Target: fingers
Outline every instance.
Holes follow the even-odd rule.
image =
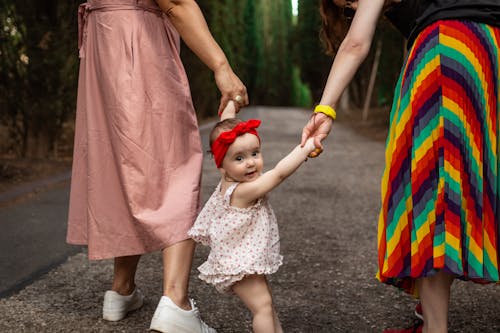
[[[323,149],[319,148],[317,148],[309,154],[308,157],[313,158],[318,157],[323,151]]]
[[[237,103],[242,107],[243,107],[249,104],[249,99],[246,87],[236,74],[234,74],[234,78],[236,89],[235,87],[236,93],[233,99],[236,103]]]
[[[221,99],[218,111],[218,116],[222,118],[224,115],[229,114],[228,116],[224,116],[224,118],[234,118],[234,115],[239,112],[241,108],[248,104],[248,96],[245,94],[243,98],[242,95],[237,95],[233,98],[229,98],[226,96],[221,96]]]
[[[235,112],[238,113],[242,107],[246,105],[245,103],[244,105],[244,100],[242,96],[242,95],[239,94],[230,100],[234,102]]]
[[[233,73],[232,82],[233,80],[233,87],[231,93],[231,99],[235,102],[236,106],[236,112],[237,112],[243,107],[249,104],[249,98],[247,92],[247,90],[245,86],[236,74]]]
[[[246,91],[246,89],[243,85],[243,87],[240,91],[242,92],[236,94],[232,99],[235,102],[236,106],[236,112],[237,112],[243,107],[248,105],[249,103],[249,98]]]
[[[233,100],[235,103],[236,113],[243,107],[249,104],[249,99],[246,87],[238,77],[232,70],[228,63],[224,66],[222,66],[215,70],[214,74],[216,83],[218,88],[221,93],[221,99],[218,112],[219,115],[223,113],[223,111],[227,104],[229,100]]]
[[[318,137],[314,137],[314,145],[318,148],[322,150],[323,150],[323,146],[319,138]]]
[[[249,98],[248,94],[246,90],[246,87],[244,87],[243,102],[243,106],[245,106],[249,105]]]
[[[321,148],[319,149],[323,150],[323,146],[321,142],[326,136],[319,134],[315,136],[314,137],[314,144],[316,148]]]
[[[221,114],[219,114],[220,120],[220,121],[231,118],[235,118],[236,114],[236,103],[233,102],[235,101],[229,100],[227,103],[226,107],[223,110]]]
[[[304,147],[305,144],[310,135],[311,131],[310,133],[309,127],[308,129],[309,124],[304,127],[303,129],[301,139],[300,147]]]
[[[309,138],[317,131],[318,125],[315,121],[315,114],[312,114],[311,118],[309,120],[303,129],[302,134],[300,146],[304,148],[305,143],[307,140]]]
[[[235,113],[238,113],[242,107],[240,103],[237,102],[233,99],[229,101],[230,103],[231,101],[234,106]]]
[[[221,96],[220,102],[218,110],[218,116],[221,117],[228,104],[228,102],[231,100],[228,97],[223,95],[224,96]]]
[[[238,96],[237,94],[234,98],[234,101],[239,104],[240,104],[244,101],[243,100],[242,96],[238,94]]]

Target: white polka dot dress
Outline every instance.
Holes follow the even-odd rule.
[[[199,278],[213,285],[221,292],[229,292],[233,284],[249,274],[270,274],[276,272],[282,262],[283,258],[280,254],[280,249],[278,227],[275,215],[267,199],[262,197],[255,205],[245,208],[239,208],[230,205],[230,198],[238,183],[231,185],[223,195],[220,191],[221,186],[220,182],[216,189],[203,208],[194,225],[187,234],[199,243],[212,247],[207,260],[198,269],[200,273]]]

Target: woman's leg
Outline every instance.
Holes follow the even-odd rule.
[[[232,289],[240,298],[249,309],[251,311],[253,318],[252,324],[254,333],[275,333],[282,332],[280,325],[273,307],[271,293],[265,275],[249,275],[239,281],[235,284]]]
[[[422,306],[424,321],[423,333],[447,333],[448,319],[448,310],[450,294],[450,288],[454,278],[450,275],[440,270],[437,274],[431,277],[421,278],[416,281],[417,287],[420,295]]]
[[[163,267],[164,271],[163,290],[163,295],[168,296],[176,305],[185,310],[190,310],[191,306],[187,295],[189,280],[195,246],[195,242],[191,239],[189,239],[175,244],[168,247],[163,250]]]
[[[187,295],[190,274],[195,245],[193,240],[189,239],[175,244],[163,250],[164,277],[163,286],[163,295],[156,309],[151,322],[150,329],[159,332],[192,332],[215,333],[217,332],[201,320],[198,310],[192,307],[189,299]]]
[[[143,296],[139,289],[136,290],[135,279],[135,275],[140,256],[139,254],[134,256],[130,256],[116,257],[114,260],[114,271],[112,287],[112,291],[106,291],[104,295],[102,314],[104,319],[110,321],[118,321],[124,318],[128,312],[138,309],[143,305]]]
[[[134,291],[135,287],[135,277],[137,266],[141,255],[137,255],[133,256],[116,257],[114,260],[114,273],[112,286],[112,290],[116,292],[121,295],[130,295]]]

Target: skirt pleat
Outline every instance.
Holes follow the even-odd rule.
[[[386,149],[386,166],[382,180],[382,206],[379,221],[378,241],[379,263],[378,280],[403,289],[416,295],[414,283],[416,278],[431,276],[442,270],[459,278],[482,283],[499,281],[499,172],[498,146],[499,76],[499,63],[500,29],[484,24],[466,21],[445,20],[436,22],[422,31],[411,48],[404,65],[396,88]]]
[[[153,0],[90,0],[81,7],[85,11],[81,17],[80,67],[76,116],[74,153],[67,236],[68,243],[88,246],[89,259],[102,259],[143,254],[160,250],[189,238],[187,232],[193,224],[199,211],[201,171],[203,157],[197,120],[185,71],[180,59],[180,36],[168,18]]]

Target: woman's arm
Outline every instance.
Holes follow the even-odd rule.
[[[384,4],[384,0],[359,0],[357,9],[355,15],[348,32],[341,44],[333,62],[320,102],[321,105],[329,105],[335,108],[343,92],[351,81],[354,75],[368,54],[379,17]],[[326,138],[331,128],[332,120],[322,114],[315,114],[309,121],[303,130],[301,146],[310,137],[314,137],[316,146],[322,148],[321,141]]]
[[[384,0],[359,0],[357,9],[353,20],[346,36],[342,42],[336,55],[329,74],[327,82],[324,89],[320,104],[329,105],[335,108],[336,107],[342,93],[351,81],[361,64],[368,55],[378,20],[384,4]]]
[[[187,46],[213,71],[217,85],[222,95],[219,108],[219,112],[223,110],[229,100],[234,99],[238,95],[242,97],[242,101],[234,106],[238,108],[248,104],[248,98],[245,86],[234,73],[224,53],[213,37],[208,27],[204,17],[197,3],[193,0],[156,0],[158,4],[167,15]]]
[[[257,179],[255,181],[242,183],[238,185],[233,194],[233,205],[245,207],[250,205],[258,199],[262,197],[276,187],[296,170],[306,159],[309,154],[315,149],[312,138],[305,143],[304,147],[297,146],[272,169],[266,172]]]

